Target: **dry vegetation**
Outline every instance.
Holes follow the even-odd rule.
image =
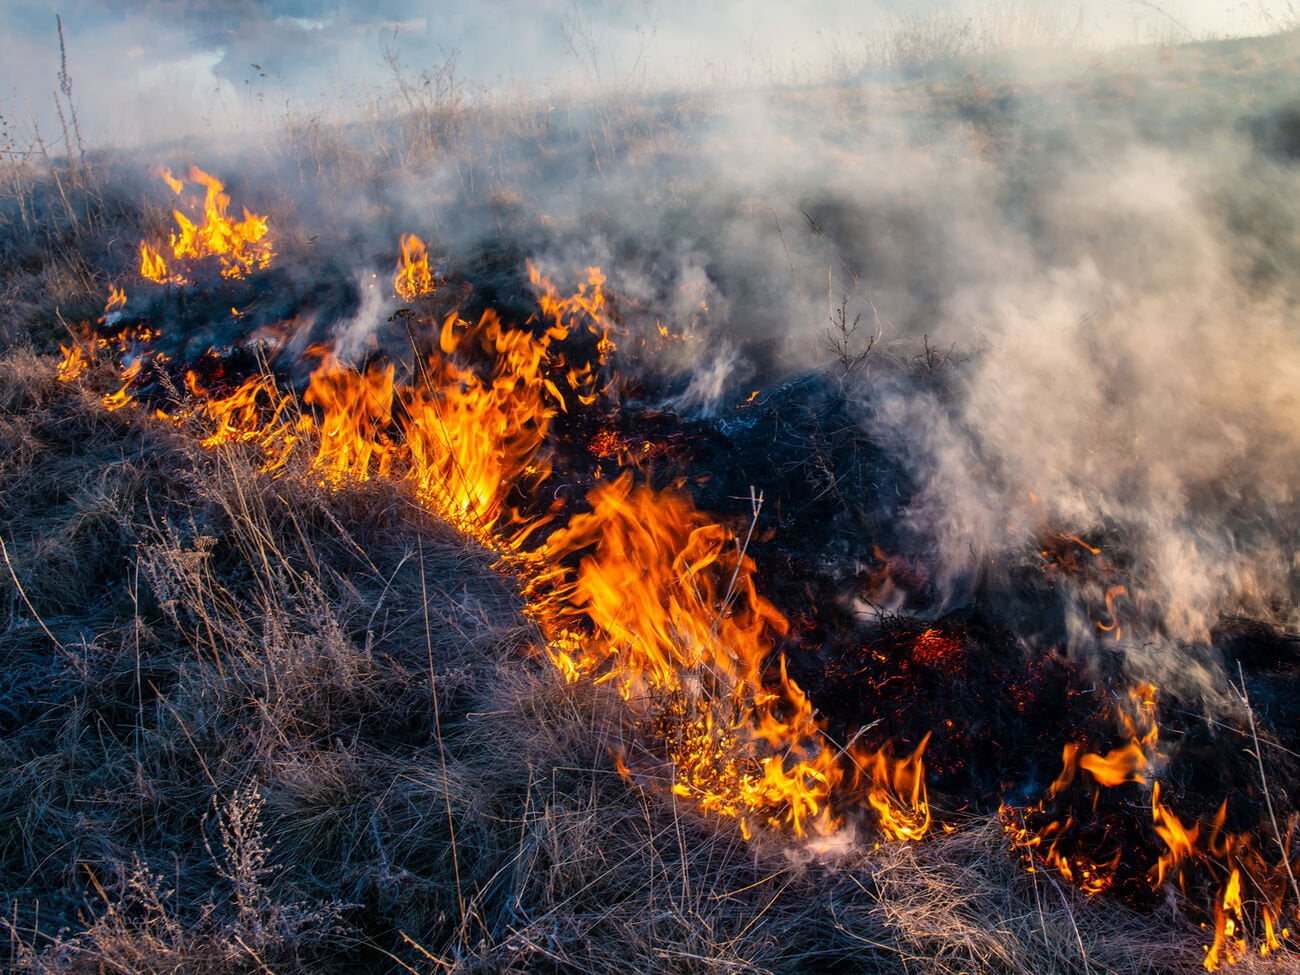
[[[1004,972],[1166,971],[1195,966],[1199,952],[1174,916],[1138,918],[1112,902],[1085,902],[1049,875],[1024,873],[1008,856],[997,824],[979,821],[937,842],[816,857],[773,836],[753,844],[665,798],[638,794],[616,775],[605,747],[620,736],[616,707],[589,688],[567,688],[529,651],[534,641],[509,582],[489,570],[489,559],[383,485],[327,492],[300,476],[266,479],[234,451],[204,452],[187,436],[126,413],[108,413],[85,389],[56,382],[51,358],[13,352],[0,365],[6,624],[1,836],[10,965],[27,972],[495,971]]]
[[[916,846],[857,847],[819,856],[778,836],[745,843],[731,825],[703,819],[668,796],[642,795],[618,777],[607,747],[627,732],[601,689],[564,686],[541,657],[510,579],[492,572],[491,559],[383,483],[327,490],[299,471],[271,480],[235,448],[203,451],[192,436],[129,410],[109,414],[99,402],[106,376],[59,384],[52,352],[69,324],[96,315],[105,289],[96,269],[125,264],[142,228],[156,225],[124,160],[52,161],[35,156],[0,167],[0,337],[0,602],[0,667],[0,912],[9,938],[4,964],[21,972],[346,972],[1073,973],[1197,971],[1203,937],[1173,903],[1143,917],[1108,899],[1087,900],[1047,872],[1027,873],[1008,853],[998,824],[982,819]],[[403,89],[410,113],[358,134],[300,119],[280,149],[305,185],[325,174],[353,182],[416,171],[477,123],[475,140],[542,138],[552,124],[542,116],[492,111],[477,119],[436,81]],[[584,131],[596,155],[672,143],[657,111],[608,107]],[[1245,961],[1240,972],[1295,970],[1285,961]],[[375,157],[356,148],[374,140],[386,148]]]

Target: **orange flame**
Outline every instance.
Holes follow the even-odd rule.
[[[776,646],[789,627],[784,617],[758,593],[744,540],[699,511],[679,487],[655,490],[626,473],[591,489],[584,510],[537,541],[551,513],[520,517],[506,503],[513,490],[528,495],[550,474],[547,438],[556,415],[612,394],[610,319],[600,269],[592,268],[574,294],[563,296],[530,264],[541,320],[511,329],[491,310],[472,325],[453,313],[442,322],[435,353],[418,369],[419,383],[398,383],[393,364],[376,362],[354,370],[323,348],[304,397],[305,412],[267,376],[253,376],[225,396],[215,396],[190,372],[185,387],[200,405],[167,419],[198,418],[210,428],[203,444],[252,443],[266,451],[265,469],[277,472],[304,439],[316,442],[313,465],[326,483],[400,476],[422,503],[504,555],[502,565],[524,575],[530,610],[548,639],[547,654],[566,679],[612,684],[637,719],[658,730],[672,772],[672,790],[707,811],[735,817],[746,836],[759,826],[785,826],[800,835],[837,828],[845,803],[874,809],[886,838],[918,840],[931,826],[922,759],[925,743],[896,760],[887,749],[850,755],[831,746],[806,694],[789,675]],[[416,237],[402,237],[404,262],[394,289],[419,293],[425,283],[418,269],[427,254]],[[174,253],[192,258],[220,238],[178,217]],[[191,172],[209,188],[209,230],[224,216],[225,197],[215,179]],[[144,359],[137,357],[112,398],[115,406],[129,402]],[[919,642],[918,653],[949,657],[959,650],[937,637]]]
[[[1158,888],[1171,876],[1196,852],[1200,830],[1199,825],[1185,826],[1172,810],[1160,802],[1160,782],[1153,784],[1151,804],[1154,829],[1166,848],[1149,875],[1152,886]]]
[[[698,512],[686,496],[673,489],[657,492],[626,475],[595,487],[589,496],[590,512],[577,515],[550,535],[540,552],[544,566],[527,588],[532,607],[550,640],[552,659],[571,677],[611,683],[641,713],[665,701],[677,731],[667,745],[676,775],[675,793],[690,797],[704,809],[738,817],[746,831],[758,823],[784,823],[800,834],[824,811],[831,787],[840,777],[833,753],[824,746],[810,704],[779,663],[775,688],[764,685],[764,664],[788,623],[754,588],[752,561],[740,552],[731,533]]]
[[[392,419],[395,367],[391,364],[373,364],[360,373],[345,366],[327,351],[320,365],[312,375],[304,398],[304,402],[321,407],[321,416],[315,427],[320,441],[314,465],[332,483],[387,475],[393,458],[389,429]]]
[[[121,377],[123,381],[121,387],[116,391],[103,397],[103,404],[107,410],[114,411],[122,408],[135,401],[132,389],[135,381],[142,372],[145,359],[137,358],[127,367],[123,371]]]
[[[105,306],[104,313],[105,317],[116,311],[120,310],[126,305],[127,299],[125,291],[118,286],[110,284],[109,291],[109,296]]]
[[[1123,631],[1116,616],[1115,605],[1115,600],[1121,596],[1126,595],[1127,591],[1125,586],[1116,584],[1107,587],[1105,598],[1107,616],[1111,622],[1105,623],[1098,621],[1095,624],[1098,630],[1104,633],[1113,634],[1116,640],[1121,640]]]
[[[57,367],[56,377],[63,382],[69,382],[81,377],[96,360],[98,350],[110,344],[109,340],[92,335],[89,328],[84,323],[77,328],[72,345],[59,345],[62,357]],[[120,312],[127,302],[127,297],[123,289],[111,283],[103,314],[97,319],[101,325],[116,318],[115,313]],[[157,334],[146,328],[134,327],[117,333],[116,342],[119,352],[125,352],[132,341],[139,340],[147,341]]]
[[[146,279],[161,284],[172,284],[182,286],[188,284],[189,280],[183,275],[169,270],[166,260],[158,250],[147,243],[142,241],[140,245],[140,275]]]
[[[91,363],[91,357],[84,344],[80,342],[74,342],[70,345],[60,344],[61,359],[56,368],[56,376],[60,382],[70,382],[82,376],[88,369]]]
[[[159,175],[163,180],[172,190],[176,195],[180,195],[183,190],[183,185],[182,181],[174,177],[169,167],[161,167]]]
[[[881,829],[886,838],[913,842],[924,837],[931,826],[931,815],[926,793],[922,756],[930,737],[927,733],[915,750],[909,755],[895,762],[891,757],[888,745],[875,752],[861,765],[870,771],[871,782],[867,789],[867,800],[878,816]]]
[[[1214,897],[1214,937],[1206,949],[1205,968],[1212,971],[1241,959],[1250,947],[1248,916],[1257,916],[1262,933],[1256,946],[1261,955],[1277,950],[1287,933],[1279,928],[1286,885],[1282,879],[1290,853],[1284,848],[1281,863],[1272,868],[1256,848],[1249,833],[1233,834],[1224,829],[1228,808],[1225,800],[1210,824],[1185,824],[1161,798],[1161,782],[1153,781],[1150,803],[1153,830],[1164,848],[1145,875],[1153,891],[1174,880],[1186,894],[1188,868],[1194,865],[1217,880],[1218,890]],[[1103,754],[1085,752],[1076,742],[1064,746],[1062,772],[1052,784],[1043,803],[1026,811],[1031,814],[1044,812],[1047,801],[1060,800],[1075,783],[1080,769],[1090,772],[1088,791],[1095,805],[1101,790],[1129,783],[1145,783],[1164,759],[1158,748],[1157,689],[1150,683],[1139,683],[1129,690],[1126,705],[1116,713],[1129,741]],[[1001,815],[1012,846],[1038,858],[1089,894],[1111,887],[1123,850],[1099,863],[1069,848],[1076,822],[1068,814],[1032,831],[1016,811],[1004,806]],[[1243,893],[1248,883],[1257,895],[1248,901]]]

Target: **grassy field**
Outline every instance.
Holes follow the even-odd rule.
[[[714,361],[719,335],[738,352],[723,372],[726,389],[853,361],[870,330],[881,354],[911,362],[916,349],[960,339],[954,324],[977,300],[955,301],[1017,248],[983,228],[985,206],[1063,265],[1100,239],[1099,274],[1122,285],[1153,277],[1167,296],[1187,295],[1189,235],[1160,209],[1131,223],[1107,201],[1083,219],[1060,203],[1134,151],[1190,160],[1198,199],[1228,241],[1225,277],[1272,307],[1290,307],[1300,246],[1291,160],[1300,155],[1300,113],[1292,99],[1300,36],[1078,54],[1007,57],[939,46],[833,82],[713,94],[608,97],[574,104],[472,104],[431,83],[402,89],[402,104],[343,127],[299,117],[238,147],[196,144],[47,156],[37,149],[0,163],[0,662],[0,913],[9,936],[4,965],[25,972],[335,972],[1169,973],[1201,970],[1205,915],[1173,896],[1145,915],[1110,897],[1086,897],[1049,870],[1025,871],[995,817],[948,811],[953,828],[916,844],[880,843],[868,831],[825,850],[772,830],[745,841],[734,823],[624,781],[610,751],[639,733],[611,687],[561,681],[512,576],[493,570],[494,555],[432,516],[399,481],[322,486],[303,455],[271,477],[249,447],[202,448],[193,434],[136,409],[105,409],[117,373],[104,364],[71,383],[57,379],[58,346],[101,313],[108,284],[130,280],[139,242],[165,232],[170,202],[149,165],[196,163],[224,177],[234,199],[273,217],[280,259],[309,278],[391,266],[397,233],[413,229],[436,241],[454,267],[513,302],[504,271],[535,255],[554,267],[604,266],[630,337],[681,326],[681,344],[645,355],[635,368],[670,379],[683,410],[718,399],[682,375]],[[1300,971],[1287,951],[1238,963],[1241,973]],[[710,330],[702,309],[747,331]]]

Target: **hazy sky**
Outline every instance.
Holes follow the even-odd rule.
[[[53,107],[59,67],[55,14],[63,15],[70,75],[84,133],[89,142],[127,142],[240,128],[253,119],[274,120],[289,111],[338,117],[352,113],[395,80],[384,49],[396,54],[410,80],[454,61],[457,79],[479,91],[513,86],[531,91],[717,83],[746,84],[806,78],[857,62],[902,22],[926,17],[970,28],[995,42],[1017,44],[1065,40],[1104,45],[1267,31],[1287,21],[1287,2],[1246,0],[1086,0],[1077,4],[1044,0],[818,0],[802,4],[732,0],[264,0],[72,0],[59,4],[11,0],[0,7],[0,110],[15,141],[57,140],[59,124]]]

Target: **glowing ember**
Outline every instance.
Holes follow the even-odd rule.
[[[918,662],[930,668],[951,673],[959,673],[964,663],[964,652],[960,642],[934,628],[927,628],[917,637],[912,650],[913,658]]]

